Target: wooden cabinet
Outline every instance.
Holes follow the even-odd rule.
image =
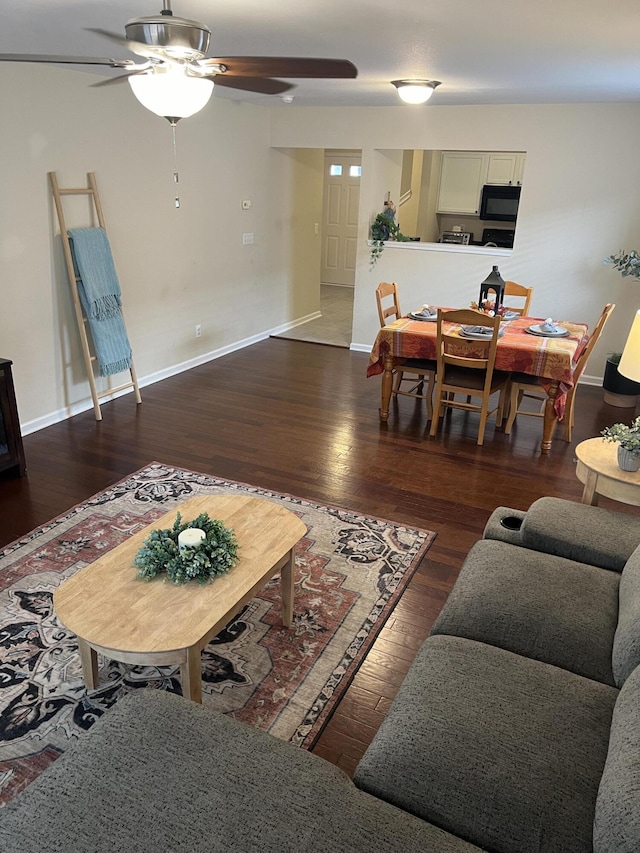
[[[25,474],[26,466],[19,422],[10,360],[0,359],[0,473],[9,470],[21,476]]]
[[[521,185],[526,155],[522,153],[502,152],[489,153],[488,160],[487,174],[485,183],[492,185]]]
[[[511,152],[443,152],[438,197],[437,213],[478,215],[479,211],[482,188],[485,184],[496,185],[521,185],[526,157],[525,153]]]
[[[488,165],[488,154],[481,152],[444,152],[442,156],[442,163],[439,187],[437,213],[453,213],[477,215],[479,210],[481,191],[485,181]]]

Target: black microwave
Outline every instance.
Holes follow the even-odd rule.
[[[514,222],[517,218],[521,187],[517,186],[485,185],[483,188],[479,218],[483,220],[505,221]]]

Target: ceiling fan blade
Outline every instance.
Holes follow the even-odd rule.
[[[145,73],[149,67],[145,64],[144,66],[127,72],[124,74],[112,77],[106,78],[98,82],[91,84],[90,88],[95,88],[108,86],[121,83],[129,79],[130,77]]]
[[[133,60],[117,60],[110,58],[75,56],[39,55],[35,54],[0,54],[0,61],[61,64],[104,65],[117,68],[123,68],[135,63]]]
[[[86,30],[102,36],[114,42],[136,54],[147,57],[153,57],[166,58],[166,51],[127,38],[119,34],[115,33],[99,28],[85,28]]]
[[[215,75],[207,75],[206,79],[210,79],[214,80],[214,84],[229,88],[271,95],[280,94],[287,91],[293,87],[293,85],[282,81],[269,78],[236,77],[228,76],[225,74],[217,74]]]
[[[206,58],[198,62],[199,66],[205,68],[209,65],[221,65],[226,67],[226,74],[234,76],[251,77],[320,78],[355,78],[357,74],[357,69],[352,63],[346,60],[315,58],[275,57],[258,57],[239,56],[222,58]]]

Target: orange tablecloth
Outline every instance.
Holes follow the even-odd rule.
[[[524,330],[533,324],[544,322],[544,318],[519,317],[515,320],[504,323],[504,334],[499,338],[496,355],[495,370],[526,373],[540,378],[544,387],[555,380],[560,384],[554,407],[559,418],[563,417],[566,392],[572,387],[575,362],[588,340],[588,329],[586,325],[557,320],[557,324],[569,329],[570,335],[561,339],[531,335]],[[424,359],[436,359],[436,321],[416,321],[409,318],[401,318],[380,329],[372,350],[366,376],[378,375],[383,372],[385,355],[390,354],[397,358]]]

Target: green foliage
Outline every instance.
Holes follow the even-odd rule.
[[[635,279],[640,279],[640,254],[635,250],[628,251],[621,249],[616,255],[612,255],[605,259],[605,263],[613,265],[614,269],[618,270],[623,277],[631,277]]]
[[[607,441],[619,443],[622,448],[634,453],[640,453],[640,416],[634,419],[630,425],[618,423],[604,429],[601,434]]]
[[[373,269],[380,255],[384,249],[384,242],[390,240],[401,242],[409,241],[410,238],[402,234],[399,229],[399,226],[387,212],[377,214],[371,226],[371,234],[372,244],[370,260],[370,269]]]
[[[135,557],[134,564],[138,569],[138,576],[149,580],[164,571],[174,584],[181,585],[192,579],[197,579],[201,585],[228,571],[237,563],[238,544],[233,530],[227,529],[221,521],[209,518],[208,513],[203,513],[190,522],[183,523],[179,511],[172,528],[152,531]],[[180,552],[178,545],[178,535],[187,528],[199,528],[205,532],[206,538],[199,548],[187,548]]]

